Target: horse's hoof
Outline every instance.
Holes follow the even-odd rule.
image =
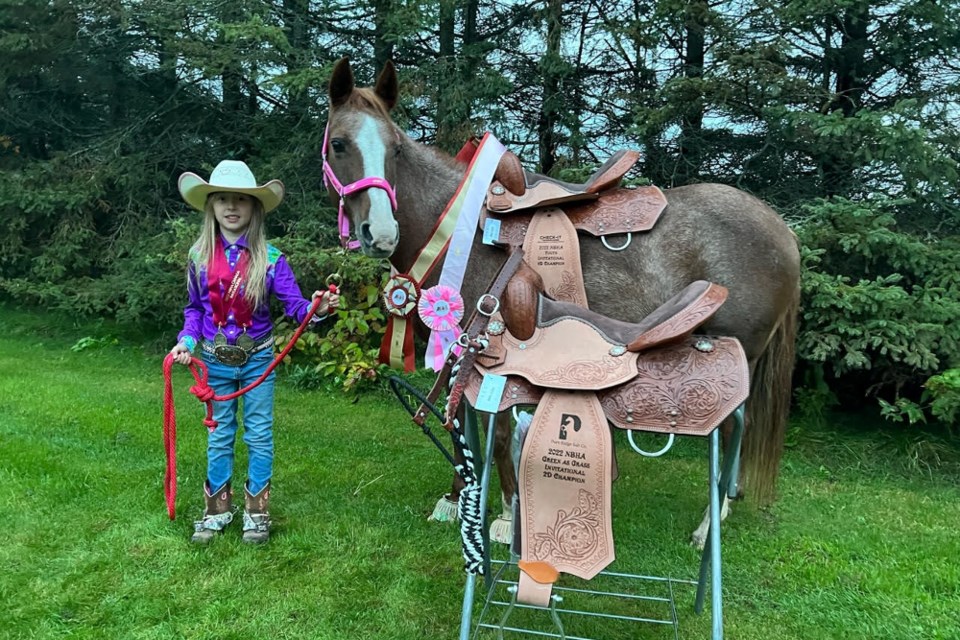
[[[513,537],[513,530],[512,521],[505,519],[501,516],[494,520],[490,527],[489,537],[491,541],[503,544],[511,544]]]
[[[458,517],[458,509],[457,502],[449,499],[447,495],[443,495],[438,501],[432,514],[428,517],[428,521],[443,522],[448,522],[455,521]]]
[[[703,550],[705,546],[707,535],[696,531],[691,535],[690,545],[699,551]]]

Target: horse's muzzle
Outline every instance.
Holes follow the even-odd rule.
[[[379,233],[374,234],[372,226],[369,222],[364,222],[359,225],[359,237],[362,251],[367,256],[380,259],[392,256],[398,244],[399,238],[399,227],[395,222],[393,225],[392,233],[387,233],[381,229]]]

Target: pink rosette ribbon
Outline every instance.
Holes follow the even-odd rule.
[[[436,371],[442,369],[448,350],[452,345],[458,355],[461,348],[455,344],[461,330],[459,323],[464,314],[464,302],[457,289],[444,285],[437,285],[421,292],[418,302],[418,314],[426,326],[431,329],[425,356],[426,366]]]

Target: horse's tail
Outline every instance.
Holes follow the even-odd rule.
[[[792,374],[795,362],[795,350],[800,294],[798,286],[792,300],[766,348],[757,362],[751,383],[751,393],[746,406],[746,425],[742,449],[742,464],[746,491],[762,505],[770,504],[775,497],[775,489],[788,421],[792,391]]]

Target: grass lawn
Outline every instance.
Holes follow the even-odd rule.
[[[7,611],[0,638],[167,638],[456,639],[464,582],[457,529],[425,521],[436,499],[449,485],[452,470],[387,391],[370,392],[357,399],[329,391],[306,392],[278,383],[272,541],[260,549],[241,544],[238,523],[208,548],[189,545],[193,519],[200,515],[205,435],[202,405],[186,391],[193,381],[183,367],[176,370],[179,490],[176,521],[168,520],[163,497],[161,348],[136,345],[131,339],[105,340],[107,329],[72,326],[61,319],[0,308],[0,493],[5,542],[0,548],[0,598]],[[960,445],[862,426],[863,419],[835,415],[829,428],[795,424],[783,466],[777,503],[765,510],[740,502],[723,529],[725,637],[739,640],[882,639],[960,639]],[[612,570],[695,579],[700,555],[685,543],[705,506],[706,448],[703,440],[685,439],[661,460],[647,460],[630,453],[618,436],[621,477],[614,488],[616,555]],[[693,587],[676,587],[680,638],[709,638],[711,616],[693,613]],[[608,629],[596,623],[603,638],[673,638],[673,634],[650,624]],[[245,450],[238,447],[237,470],[245,470]]]

